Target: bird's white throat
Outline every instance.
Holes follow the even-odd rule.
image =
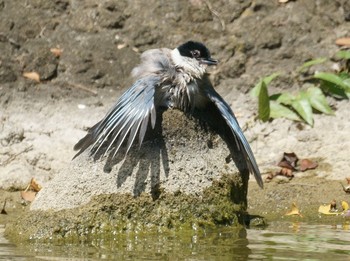
[[[171,51],[171,58],[175,66],[183,68],[183,71],[188,74],[192,77],[197,78],[201,78],[205,72],[206,70],[207,65],[199,63],[196,59],[188,57],[182,56],[177,48],[176,48]]]

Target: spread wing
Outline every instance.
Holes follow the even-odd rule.
[[[215,90],[212,86],[208,79],[203,79],[207,81],[200,82],[204,90],[205,94],[209,99],[209,104],[206,106],[207,110],[202,118],[206,118],[213,123],[210,125],[217,125],[213,127],[223,136],[224,136],[229,147],[235,144],[236,146],[243,155],[250,173],[252,173],[260,187],[263,188],[263,182],[261,176],[261,174],[252,151],[249,144],[244,135],[233,112],[230,107],[225,101]]]
[[[94,153],[98,152],[104,144],[109,146],[105,149],[105,154],[111,149],[112,145],[115,149],[114,156],[118,151],[123,143],[127,141],[126,146],[126,153],[127,153],[138,136],[138,141],[141,146],[144,137],[150,121],[153,129],[156,121],[156,112],[155,97],[157,100],[157,95],[155,96],[157,85],[160,81],[160,76],[152,75],[137,80],[119,99],[113,107],[102,120],[89,129],[88,133],[74,146],[74,150],[80,150],[74,157],[75,158],[88,148],[91,146],[90,151]]]

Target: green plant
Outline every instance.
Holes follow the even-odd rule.
[[[281,74],[279,73],[274,73],[265,77],[257,83],[250,93],[254,96],[258,98],[258,118],[265,122],[273,118],[278,118],[282,117],[296,121],[304,121],[312,127],[314,123],[313,114],[315,110],[321,113],[332,115],[334,113],[328,103],[325,95],[329,95],[338,98],[348,99],[350,96],[350,74],[344,71],[340,73],[334,73],[318,72],[313,75],[311,79],[312,84],[303,82],[304,89],[300,90],[293,94],[287,92],[274,94],[270,96],[268,92],[268,85]],[[305,63],[296,70],[297,75],[303,73],[311,66],[325,62],[328,59],[320,58]],[[343,51],[339,54],[337,54],[338,57],[345,60],[350,60],[350,51],[345,52]]]

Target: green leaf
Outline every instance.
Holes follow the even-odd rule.
[[[348,50],[341,50],[336,53],[336,57],[342,59],[346,59],[346,60],[350,59],[350,51]]]
[[[275,93],[277,94],[273,94],[269,96],[270,101],[276,101],[281,95],[281,93]]]
[[[261,86],[263,82],[263,80],[260,80],[253,88],[250,92],[251,96],[256,97],[258,97],[261,89]]]
[[[321,72],[314,74],[314,78],[323,80],[334,84],[338,86],[346,91],[350,91],[350,86],[349,86],[343,82],[343,80],[338,76],[332,73],[328,73]]]
[[[270,84],[270,82],[280,75],[280,73],[274,73],[268,76],[263,78],[264,83],[265,81],[266,86]]]
[[[343,81],[347,79],[350,79],[350,74],[344,71],[340,72],[338,75]]]
[[[281,117],[296,121],[300,121],[300,117],[294,112],[285,106],[279,103],[274,101],[270,101],[270,117],[273,118],[281,118]]]
[[[266,86],[268,86],[272,80],[279,76],[279,73],[274,73],[270,75],[265,77],[257,83],[253,89],[251,90],[250,94],[255,97],[258,97],[260,92],[262,83],[264,82]]]
[[[348,79],[343,80],[344,83],[350,86],[350,78]],[[350,90],[347,90],[347,94],[348,98],[350,96],[349,93],[350,95]]]
[[[323,91],[331,95],[336,98],[341,99],[347,99],[348,97],[345,91],[345,90],[334,84],[329,82],[323,81],[320,86]]]
[[[344,84],[348,86],[349,86],[349,90],[348,88],[345,92],[346,98],[350,98],[350,74],[346,72],[342,71],[344,72],[340,72],[339,75],[339,77],[342,79]]]
[[[293,101],[295,98],[295,96],[289,93],[282,93],[277,99],[276,101],[279,103],[281,103],[287,105],[291,105]]]
[[[320,88],[316,87],[312,86],[314,87],[310,87],[307,89],[307,93],[311,106],[315,109],[323,113],[328,114],[334,114],[327,101],[326,98]]]
[[[266,84],[263,80],[262,82],[261,87],[259,95],[259,104],[258,109],[259,119],[260,119],[264,122],[270,119],[270,103],[267,88]]]
[[[300,66],[297,70],[298,71],[303,71],[305,69],[314,65],[320,64],[325,62],[326,60],[327,62],[327,58],[317,58],[319,59],[314,59],[307,62],[306,62]]]
[[[299,94],[292,103],[291,105],[297,112],[309,125],[313,126],[313,117],[312,108],[310,102],[306,93],[301,91]]]

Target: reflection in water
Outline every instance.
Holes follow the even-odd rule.
[[[79,244],[66,242],[61,245],[32,243],[15,247],[2,238],[0,229],[0,260],[133,260],[264,260],[350,260],[350,233],[348,224],[338,226],[322,225],[313,225],[301,223],[281,222],[274,222],[265,230],[223,228],[208,232],[182,234],[178,233],[168,234],[138,235],[132,234],[119,236],[112,239],[102,238]]]
[[[350,232],[348,226],[344,225],[333,226],[329,225],[313,225],[301,223],[280,223],[276,222],[267,229],[262,231],[252,230],[248,230],[248,236],[250,243],[248,246],[252,251],[252,253],[248,259],[257,260],[267,259],[280,260],[333,260],[350,260]]]
[[[0,260],[28,260],[25,256],[19,255],[16,254],[17,251],[16,250],[15,245],[12,244],[7,240],[3,237],[3,235],[5,227],[4,225],[0,224]]]

